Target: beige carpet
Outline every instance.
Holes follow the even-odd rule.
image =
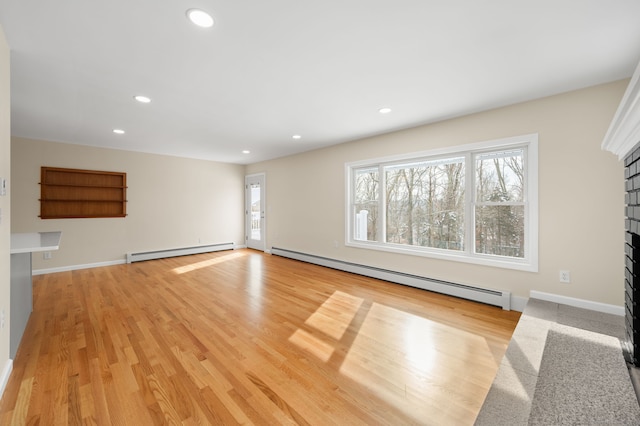
[[[529,419],[529,425],[640,425],[640,409],[622,353],[620,342],[617,338],[577,328],[555,324],[549,330],[538,376]]]
[[[640,425],[640,409],[623,356],[619,338],[624,337],[624,317],[601,313],[536,299],[530,299],[516,328],[492,386],[476,420],[476,426],[561,425]]]

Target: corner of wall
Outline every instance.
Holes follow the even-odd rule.
[[[0,177],[7,180],[8,186],[5,195],[0,195],[0,314],[3,318],[0,328],[0,366],[4,366],[0,378],[0,394],[3,390],[11,370],[12,362],[10,358],[10,258],[10,208],[11,204],[10,157],[10,52],[1,26],[0,28]]]

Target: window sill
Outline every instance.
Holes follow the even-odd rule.
[[[375,242],[355,241],[346,241],[344,246],[372,250],[437,259],[442,260],[474,264],[485,266],[531,272],[538,272],[538,267],[537,263],[527,259],[512,259],[499,256],[489,255],[471,255],[466,252],[454,252],[450,250],[445,250],[433,248],[416,247],[388,244],[380,244]]]

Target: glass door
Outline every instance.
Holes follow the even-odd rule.
[[[265,174],[257,174],[245,177],[245,238],[247,247],[261,251],[265,251],[265,183]]]

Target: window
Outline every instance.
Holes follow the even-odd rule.
[[[524,148],[519,150],[486,153],[475,155],[475,201],[474,205],[475,227],[475,253],[480,253],[519,258],[524,258],[524,219],[525,215],[524,190]]]
[[[365,248],[405,253],[533,271],[537,269],[537,134],[496,141],[486,142],[419,154],[363,161],[347,164],[347,245]]]

